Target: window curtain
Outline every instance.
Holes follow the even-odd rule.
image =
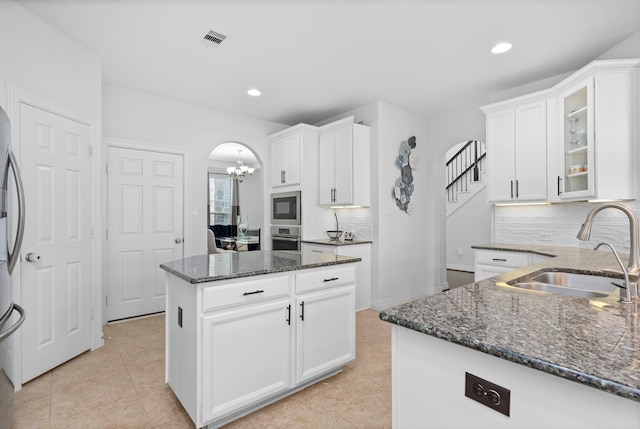
[[[231,225],[238,225],[238,218],[241,214],[240,212],[239,189],[239,182],[237,178],[233,178],[232,191],[231,214]]]

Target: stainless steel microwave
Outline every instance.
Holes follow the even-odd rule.
[[[271,195],[271,221],[272,225],[301,225],[301,191],[295,191],[291,192],[276,193]]]

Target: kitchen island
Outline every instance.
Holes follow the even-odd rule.
[[[617,290],[604,297],[582,298],[525,290],[507,285],[517,279],[527,279],[547,270],[612,276],[602,269],[620,269],[610,252],[561,247],[490,244],[476,248],[514,252],[530,252],[550,258],[529,266],[432,296],[384,310],[379,317],[392,324],[393,374],[393,423],[395,428],[446,427],[517,428],[618,427],[640,427],[640,328],[638,303],[626,304],[618,302],[619,294]],[[506,416],[465,396],[467,373],[509,390],[510,405]],[[484,395],[489,389],[486,384],[477,390],[479,395],[499,402],[507,399]]]
[[[160,265],[166,272],[167,295],[166,318],[166,380],[197,427],[218,427],[341,371],[341,367],[355,360],[355,263],[361,259],[347,256],[285,251],[255,251],[196,256]]]

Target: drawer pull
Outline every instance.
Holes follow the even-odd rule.
[[[493,258],[492,260],[494,261],[507,262],[507,259],[501,258]]]
[[[249,292],[244,292],[243,295],[245,296],[257,294],[264,293],[264,290],[255,290],[257,291]]]
[[[331,278],[322,280],[325,282],[329,282],[339,280],[339,277],[335,277]]]

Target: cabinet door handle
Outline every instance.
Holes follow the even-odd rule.
[[[337,200],[337,190],[338,189],[334,188],[333,193],[333,202],[336,202]]]
[[[519,197],[519,180],[516,180],[516,199],[520,198]]]
[[[304,301],[303,301],[300,303],[301,311],[300,317],[303,322],[304,320]]]
[[[289,326],[291,325],[291,305],[288,305],[287,308],[287,317],[286,321]]]
[[[286,174],[285,170],[281,170],[281,183],[285,183],[286,179]]]
[[[562,192],[561,189],[561,183],[562,181],[561,176],[557,176],[557,195],[560,196]]]
[[[244,296],[252,295],[257,294],[264,293],[264,290],[255,290],[257,291],[249,292],[244,292],[243,295]]]
[[[508,259],[500,258],[494,258],[491,260],[495,261],[506,262],[507,260]]]
[[[339,277],[335,277],[331,278],[322,280],[325,282],[329,282],[339,280]]]
[[[514,196],[513,189],[513,180],[511,180],[510,185],[510,197],[512,200]]]

